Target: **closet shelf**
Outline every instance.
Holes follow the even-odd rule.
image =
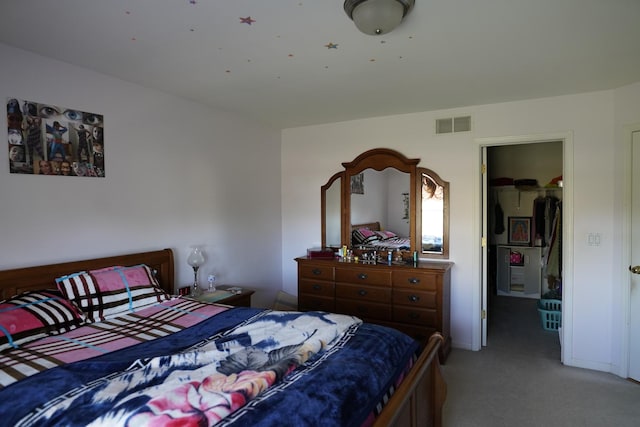
[[[523,192],[561,192],[563,189],[563,187],[540,187],[522,188],[518,188],[512,185],[506,186],[491,186],[490,188],[495,191],[500,192],[510,192],[514,191]]]

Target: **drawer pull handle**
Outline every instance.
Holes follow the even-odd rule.
[[[358,293],[360,296],[364,296],[367,295],[368,292],[365,290],[359,290]]]
[[[360,305],[357,309],[359,313],[367,313],[368,311],[367,307],[361,306]]]
[[[419,296],[413,295],[409,296],[408,299],[412,302],[416,302],[420,300]]]
[[[359,279],[363,280],[367,279],[368,276],[366,275],[368,274],[362,273],[361,272],[358,276]]]
[[[408,281],[410,284],[416,284],[420,283],[420,279],[418,278],[412,278],[408,279]]]
[[[417,313],[413,312],[409,314],[409,318],[413,320],[415,320],[419,318],[421,316]]]
[[[322,286],[318,284],[315,284],[311,287],[315,290],[321,290]]]
[[[322,270],[317,268],[315,268],[312,270],[312,274],[316,275],[320,275],[322,272]]]

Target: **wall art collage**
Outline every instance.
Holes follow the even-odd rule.
[[[10,169],[10,173],[23,174],[99,177],[105,177],[103,115],[90,113],[62,107],[14,98],[7,98],[8,145]]]

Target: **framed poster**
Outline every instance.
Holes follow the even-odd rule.
[[[8,131],[7,138],[9,154],[10,173],[21,174],[97,177],[105,177],[104,144],[104,128],[102,115],[59,106],[15,98],[7,98],[7,113]]]
[[[364,175],[363,173],[359,173],[359,174],[351,176],[351,181],[350,186],[351,190],[351,194],[364,194]]]
[[[514,245],[523,245],[527,246],[531,245],[531,225],[532,217],[508,217],[508,236],[509,244]]]

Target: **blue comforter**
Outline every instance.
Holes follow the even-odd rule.
[[[94,358],[51,369],[18,382],[0,391],[0,419],[3,425],[177,425],[308,426],[360,426],[368,420],[389,389],[400,376],[417,349],[417,344],[407,336],[392,329],[362,323],[351,317],[318,312],[298,313],[242,308],[234,308],[221,313],[199,324],[169,336]]]

